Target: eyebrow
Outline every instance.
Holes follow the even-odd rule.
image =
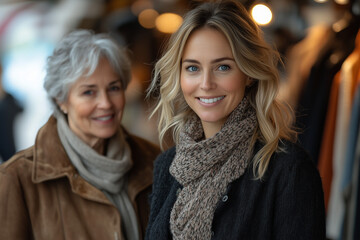
[[[120,83],[121,85],[121,81],[122,80],[118,79],[116,80],[115,80],[109,83],[111,84],[108,85],[113,85],[117,83]]]
[[[235,61],[233,58],[227,57],[223,57],[221,58],[215,59],[210,62],[212,63],[216,63],[221,62],[226,60]],[[186,59],[181,62],[186,63],[184,62],[192,63],[199,63],[199,61],[192,59]]]

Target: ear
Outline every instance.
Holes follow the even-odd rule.
[[[248,77],[247,76],[246,83],[246,87],[250,87],[254,81],[252,78]]]
[[[61,103],[57,100],[56,99],[56,103],[64,114],[67,114],[68,113],[67,104],[65,102],[61,102]]]

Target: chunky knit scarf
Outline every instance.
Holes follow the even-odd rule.
[[[130,147],[126,141],[125,136],[121,128],[116,135],[109,139],[106,156],[101,155],[77,137],[69,127],[64,115],[58,111],[53,113],[57,120],[57,128],[60,139],[72,163],[84,179],[102,191],[107,197],[117,208],[121,214],[124,232],[127,239],[135,240],[139,239],[139,232],[136,214],[127,193],[126,182],[126,176],[133,164],[131,157],[131,151]]]
[[[180,135],[175,157],[170,167],[170,172],[183,187],[182,191],[180,192],[171,212],[170,221],[170,227],[174,239],[211,239],[211,228],[215,209],[218,202],[221,197],[226,191],[228,184],[240,177],[244,172],[250,161],[252,154],[251,139],[257,126],[256,112],[245,96],[239,105],[230,115],[221,130],[211,138],[203,140],[203,132],[201,123],[197,115],[188,120]]]

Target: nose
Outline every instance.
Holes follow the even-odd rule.
[[[202,76],[200,88],[204,90],[209,90],[214,88],[216,84],[215,83],[214,79],[211,72],[209,71],[204,71],[204,74]]]
[[[111,107],[112,105],[109,95],[105,92],[103,93],[101,93],[98,98],[98,107],[100,108],[107,109]]]

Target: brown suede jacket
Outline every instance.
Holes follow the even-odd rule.
[[[57,131],[55,118],[50,117],[49,121],[40,129],[36,138],[35,145],[18,153],[5,163],[0,166],[0,240],[22,240],[26,239],[47,240],[92,240],[117,240],[124,239],[121,227],[121,219],[119,211],[106,197],[101,191],[91,185],[78,175],[77,171],[71,163],[60,141]],[[148,195],[151,190],[153,165],[153,161],[160,152],[158,147],[138,137],[127,134],[127,140],[131,148],[134,165],[129,173],[128,186],[128,193],[138,217],[141,238],[143,238],[149,216]]]

